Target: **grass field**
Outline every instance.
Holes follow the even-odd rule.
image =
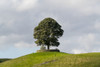
[[[42,53],[35,53],[24,56],[11,60],[1,63],[0,62],[0,67],[100,67],[100,53],[93,53],[79,54],[69,54],[65,53],[53,52],[46,52]]]

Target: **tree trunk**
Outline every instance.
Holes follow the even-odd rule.
[[[48,46],[47,44],[47,50],[51,49],[50,48],[49,44]]]

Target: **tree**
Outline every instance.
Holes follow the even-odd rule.
[[[43,47],[44,45],[47,46],[48,51],[50,48],[50,46],[57,46],[58,47],[60,43],[58,42],[58,38],[62,36],[64,31],[61,29],[61,25],[60,25],[56,22],[57,21],[51,18],[46,18],[42,20],[37,27],[34,28],[34,34],[33,35],[36,40],[35,42],[37,45],[38,46],[42,45]]]

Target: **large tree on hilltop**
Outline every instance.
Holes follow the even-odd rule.
[[[50,46],[59,46],[60,43],[58,42],[58,38],[62,36],[64,31],[61,29],[61,25],[60,25],[56,22],[57,21],[51,18],[46,18],[42,20],[37,27],[34,28],[34,34],[33,35],[36,40],[35,42],[38,46],[43,45],[47,46],[48,51],[50,48]]]

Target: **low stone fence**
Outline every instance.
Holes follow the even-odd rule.
[[[48,50],[37,50],[37,52],[60,52],[60,50],[56,49],[52,49]]]

